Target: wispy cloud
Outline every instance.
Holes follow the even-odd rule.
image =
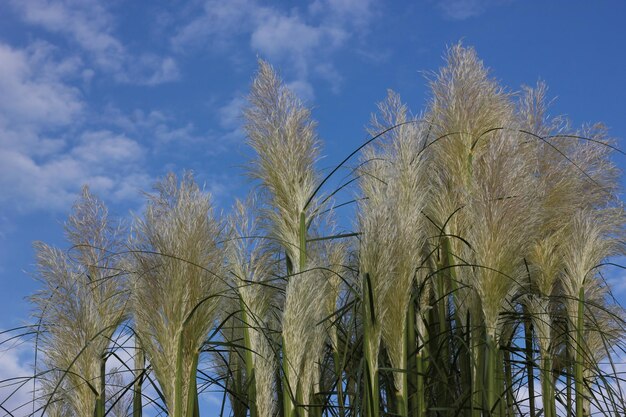
[[[452,20],[464,20],[482,15],[490,7],[511,3],[514,0],[436,0],[437,6],[445,18]]]
[[[246,103],[246,100],[243,94],[236,94],[229,102],[219,109],[219,122],[222,127],[226,129],[232,129],[237,128],[241,125],[242,119],[242,111]]]
[[[75,58],[54,59],[52,45],[40,42],[21,50],[13,48],[5,44],[0,43],[0,90],[2,98],[0,102],[0,125],[15,125],[26,123],[45,124],[49,126],[57,126],[65,124],[79,116],[84,106],[80,91],[64,82],[65,78],[80,66],[80,61]]]
[[[204,137],[196,132],[195,124],[188,122],[178,122],[174,117],[159,110],[151,110],[147,111],[140,109],[135,109],[129,112],[125,112],[114,106],[110,105],[105,108],[102,119],[122,130],[131,133],[138,137],[149,138],[151,146],[157,146],[175,142],[178,144],[203,142]]]
[[[0,207],[22,210],[44,209],[66,209],[74,198],[81,185],[87,182],[97,192],[115,199],[130,199],[129,184],[145,185],[147,178],[142,161],[145,150],[137,141],[122,132],[96,126],[87,119],[93,119],[92,113],[80,90],[74,86],[79,78],[82,67],[81,61],[73,57],[59,57],[57,49],[44,42],[36,42],[23,49],[15,48],[0,42],[0,104],[0,187],[3,191],[0,195]]]
[[[137,161],[143,157],[142,147],[135,141],[108,131],[84,131],[74,143],[70,143],[61,151],[43,158],[38,158],[25,151],[4,148],[0,149],[0,186],[4,191],[0,196],[0,205],[13,207],[20,210],[43,209],[66,209],[75,197],[82,184],[89,184],[96,193],[113,199],[126,199],[130,197],[127,188],[130,183],[142,182],[148,178]],[[124,192],[120,193],[120,188],[126,188]],[[142,187],[147,184],[135,184]]]
[[[288,81],[312,98],[313,90],[310,82],[311,76],[327,80],[336,91],[341,85],[341,76],[334,66],[333,59],[338,52],[346,47],[349,40],[359,36],[367,31],[367,24],[374,15],[372,0],[316,0],[305,9],[291,8],[287,10],[278,7],[265,5],[253,0],[236,0],[229,2],[209,0],[204,2],[203,8],[200,14],[181,26],[172,40],[173,47],[180,51],[191,48],[209,47],[228,52],[236,41],[247,40],[251,50],[288,70],[292,79]]]
[[[111,75],[119,82],[153,85],[173,81],[179,79],[179,70],[175,60],[171,57],[157,55],[149,53],[139,53],[129,51],[127,46],[114,34],[115,20],[100,0],[33,0],[29,1],[13,0],[12,4],[26,23],[38,26],[50,32],[63,35],[85,52],[91,64],[98,70]]]

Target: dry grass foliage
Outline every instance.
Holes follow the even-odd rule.
[[[110,225],[104,205],[85,188],[66,225],[69,252],[37,242],[38,275],[43,288],[32,299],[38,321],[37,402],[48,416],[87,415],[141,415],[144,409],[177,417],[200,415],[198,393],[217,389],[224,393],[222,415],[261,417],[382,416],[554,416],[624,415],[626,404],[616,366],[624,345],[624,313],[613,300],[603,273],[607,261],[623,253],[624,209],[618,197],[620,173],[611,159],[615,146],[602,125],[573,129],[564,118],[548,118],[547,88],[543,83],[511,93],[494,80],[474,50],[457,44],[448,50],[445,67],[429,77],[431,96],[425,111],[416,117],[396,92],[388,92],[367,128],[373,139],[361,148],[346,183],[331,190],[318,166],[321,145],[310,110],[285,85],[271,65],[261,60],[244,112],[246,135],[254,153],[249,174],[255,181],[254,197],[236,202],[231,214],[223,218],[190,174],[164,177],[147,196],[146,212],[134,218],[130,232]]]

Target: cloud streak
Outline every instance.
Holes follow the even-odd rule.
[[[101,2],[97,0],[35,0],[27,1],[13,0],[12,5],[26,23],[40,27],[50,32],[62,35],[78,46],[85,52],[93,66],[104,73],[112,75],[117,82],[148,85],[154,85],[174,81],[179,78],[180,74],[176,61],[171,57],[165,57],[147,53],[134,53],[128,50],[127,46],[114,34],[115,20]]]
[[[486,12],[489,8],[509,3],[513,0],[437,0],[437,7],[442,14],[444,18],[451,20],[465,20],[479,16]]]
[[[89,183],[95,191],[119,200],[132,198],[129,189],[133,184],[141,188],[149,183],[143,162],[144,148],[136,140],[121,133],[93,125],[88,119],[93,118],[92,112],[79,89],[73,85],[80,77],[81,61],[74,57],[59,58],[56,49],[44,42],[36,42],[21,50],[0,42],[0,105],[0,187],[3,191],[0,195],[0,208],[27,211],[34,209],[64,209],[69,206],[83,183]]]
[[[293,76],[291,82],[312,99],[313,90],[310,83],[310,77],[316,77],[326,80],[337,90],[341,83],[341,78],[333,63],[334,56],[347,45],[348,41],[365,33],[367,24],[374,16],[372,0],[317,0],[304,9],[293,8],[286,10],[277,7],[265,5],[253,0],[236,0],[229,2],[210,0],[204,2],[202,11],[199,15],[180,27],[172,39],[172,46],[179,51],[208,47],[229,52],[231,46],[242,39],[247,42],[251,50],[289,70]]]

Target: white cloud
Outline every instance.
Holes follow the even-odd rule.
[[[437,6],[445,18],[452,20],[464,20],[478,16],[484,13],[490,7],[509,3],[513,0],[437,0]]]
[[[341,80],[338,71],[334,68],[333,57],[346,46],[349,39],[367,32],[367,24],[374,16],[372,0],[317,0],[305,9],[293,8],[286,10],[273,6],[262,5],[254,0],[237,0],[230,2],[207,0],[201,13],[181,28],[172,40],[174,47],[181,51],[190,47],[217,46],[228,52],[239,53],[238,49],[230,47],[242,37],[248,40],[251,50],[270,60],[283,68],[287,68],[291,74],[289,82],[296,82],[299,86],[310,85],[311,77],[318,77],[331,82],[334,90],[338,90]],[[309,98],[314,95],[309,91]]]
[[[92,167],[96,165],[104,165],[109,167],[118,163],[132,163],[140,158],[143,153],[141,146],[136,142],[122,135],[107,131],[84,132],[79,144],[71,150],[71,154],[78,159],[87,163],[91,164]]]
[[[334,20],[340,24],[347,22],[351,25],[363,29],[371,20],[375,16],[374,7],[374,0],[315,0],[309,8],[311,13],[321,15],[326,19]]]
[[[235,143],[240,143],[244,140],[245,136],[243,125],[243,110],[246,105],[246,97],[242,94],[236,94],[233,98],[217,109],[216,113],[217,117],[217,121],[223,133],[216,135],[224,146]]]
[[[167,57],[162,59],[156,58],[157,65],[154,73],[146,81],[146,85],[154,85],[174,81],[180,78],[180,74],[179,69],[177,64],[172,57]]]
[[[246,104],[246,99],[241,95],[237,95],[233,98],[226,104],[218,110],[219,119],[219,123],[222,128],[227,129],[236,129],[240,127],[243,121],[242,117],[242,113],[243,109]]]
[[[92,53],[99,66],[114,68],[120,65],[120,58],[124,53],[124,48],[120,41],[111,34],[112,18],[106,9],[96,0],[32,0],[27,2],[15,0],[14,5],[21,13],[26,22],[38,25],[49,31],[68,35],[82,48]]]
[[[88,125],[87,119],[91,118],[90,111],[80,92],[72,83],[80,79],[81,62],[73,58],[57,59],[57,49],[46,43],[37,42],[24,49],[16,49],[0,42],[0,104],[0,190],[0,207],[20,210],[43,209],[66,209],[74,199],[82,184],[89,183],[94,191],[113,198],[125,199],[131,197],[126,182],[129,178],[136,184],[142,183],[145,176],[141,162],[144,151],[137,141],[123,134]]]
[[[174,58],[145,53],[132,54],[115,34],[115,21],[101,0],[37,0],[22,2],[16,0],[11,2],[24,21],[69,40],[69,47],[78,46],[72,53],[64,42],[54,45],[46,41],[35,41],[24,47],[11,46],[0,41],[0,163],[0,208],[6,216],[15,211],[49,210],[67,210],[83,184],[89,184],[95,193],[109,202],[134,203],[142,198],[138,190],[149,188],[153,181],[152,172],[162,173],[171,162],[171,169],[179,169],[177,163],[188,162],[191,148],[208,156],[224,151],[243,136],[235,116],[244,99],[228,103],[228,107],[216,112],[220,127],[214,130],[200,130],[191,122],[179,122],[176,116],[156,110],[135,110],[129,114],[111,105],[102,109],[88,100],[91,80],[105,72],[119,81],[153,85],[177,79],[180,75]],[[158,160],[167,155],[168,161],[162,166],[148,167],[147,153]],[[235,15],[235,11],[224,8],[219,16]],[[217,194],[223,193],[219,186],[211,186]],[[299,17],[292,22],[305,24]],[[242,7],[247,1],[234,1]]]
[[[119,38],[114,35],[115,20],[100,0],[32,0],[28,1],[14,0],[12,3],[26,23],[39,26],[50,32],[63,35],[69,39],[87,53],[94,66],[105,73],[112,74],[117,81],[121,82],[152,85],[173,81],[179,78],[179,71],[176,63],[172,57],[159,57],[152,54],[130,52],[127,47]]]
[[[314,89],[310,82],[303,80],[295,80],[286,84],[286,87],[295,93],[299,98],[305,102],[312,102],[315,97]]]
[[[143,183],[146,176],[137,162],[143,155],[142,149],[138,143],[126,137],[106,131],[85,131],[77,142],[63,152],[59,152],[40,160],[27,153],[11,149],[0,149],[0,188],[4,190],[0,197],[0,205],[12,207],[20,210],[43,209],[66,209],[75,198],[82,184],[87,184],[99,195],[117,200],[136,199],[139,195],[132,196],[128,189],[130,183]]]
[[[207,140],[207,136],[197,133],[195,125],[189,122],[180,124],[175,117],[158,110],[145,111],[140,109],[127,113],[110,105],[105,111],[104,118],[110,123],[126,132],[131,133],[135,136],[145,138],[151,142],[153,148],[169,144],[187,144],[194,145],[202,143]]]
[[[284,15],[277,13],[273,13],[258,23],[251,35],[250,41],[252,49],[258,52],[272,61],[280,62],[284,61],[292,66],[295,71],[298,81],[306,82],[310,73],[317,69],[320,62],[324,63],[325,67],[333,67],[328,55],[342,46],[349,36],[343,28],[332,26],[315,26],[307,23],[298,15]],[[316,74],[325,78],[327,71]]]
[[[230,44],[231,38],[237,34],[245,33],[253,23],[256,14],[260,10],[254,0],[235,0],[227,1],[209,0],[204,3],[202,13],[197,14],[172,37],[172,44],[176,50],[182,51],[190,47],[202,47],[208,45],[212,47],[224,48]]]
[[[24,50],[15,49],[5,44],[0,43],[0,105],[0,125],[28,123],[43,124],[50,126],[57,126],[66,124],[77,117],[83,109],[84,105],[79,91],[63,82],[64,75],[70,71],[68,67],[79,65],[69,60],[53,60],[51,52],[47,44],[35,44]]]

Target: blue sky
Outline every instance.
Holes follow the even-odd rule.
[[[243,174],[248,153],[238,115],[259,57],[269,60],[293,89],[312,106],[325,147],[322,167],[333,166],[365,139],[364,128],[377,101],[383,99],[389,87],[399,92],[415,113],[423,109],[428,97],[423,73],[440,68],[445,47],[460,40],[475,47],[496,78],[512,90],[541,79],[547,83],[555,100],[551,113],[568,115],[575,125],[603,120],[616,138],[626,138],[626,31],[623,21],[626,16],[626,1],[425,0],[421,1],[329,0],[273,2],[249,0],[145,1],[99,0],[4,0],[0,2],[0,328],[9,328],[27,321],[29,308],[23,298],[35,290],[32,241],[41,240],[63,246],[62,224],[81,185],[85,183],[108,204],[112,214],[125,218],[142,207],[142,190],[170,170],[192,169],[214,196],[219,207],[227,209],[235,197],[243,196],[250,185]],[[13,359],[0,353],[0,364]],[[626,161],[617,160],[624,169]]]

